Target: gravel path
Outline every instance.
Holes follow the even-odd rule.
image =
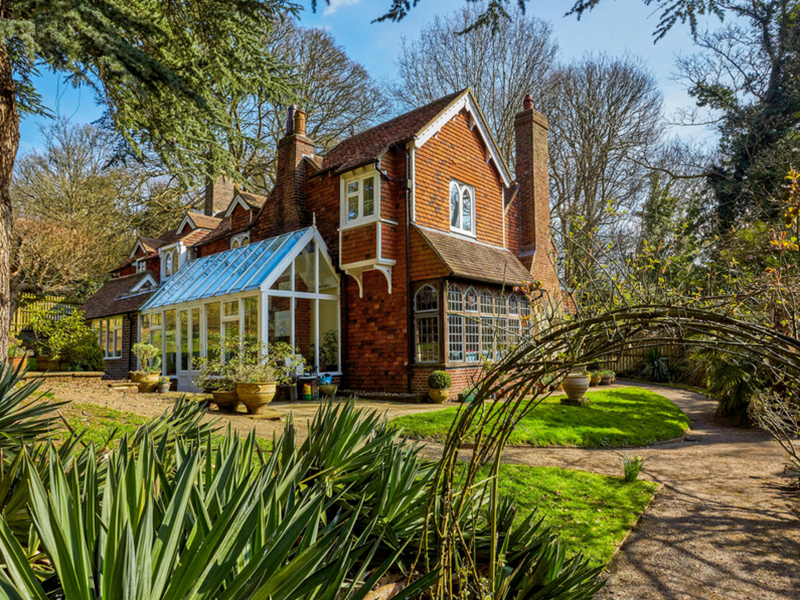
[[[698,394],[682,390],[636,383],[640,387],[651,389],[669,398],[691,418],[692,426],[686,441],[625,452],[645,456],[644,476],[664,485],[607,570],[607,585],[595,598],[605,600],[779,600],[800,599],[800,495],[797,480],[783,474],[785,457],[779,445],[760,430],[728,427],[713,417],[716,403]],[[556,466],[621,476],[622,470],[619,450],[509,447],[504,452],[505,463]],[[435,456],[436,448],[429,444],[430,456]]]
[[[784,475],[782,465],[785,459],[780,446],[759,430],[728,427],[713,417],[716,403],[694,392],[635,383],[668,397],[690,417],[693,426],[686,441],[627,452],[646,456],[643,476],[664,485],[608,569],[606,587],[595,597],[599,600],[800,600],[800,497],[797,479]],[[505,463],[557,466],[621,476],[621,462],[618,450],[589,449],[510,447],[504,451]],[[53,390],[57,398],[95,404],[145,415],[159,414],[172,404],[153,395],[128,395],[89,385],[82,386],[54,384]],[[253,421],[243,414],[230,418],[235,430],[248,431],[254,427],[260,437],[272,437],[272,432],[282,427],[281,421]],[[405,414],[442,408],[434,405],[412,405],[388,402],[365,402],[391,418]],[[298,403],[287,405],[276,404],[272,407],[281,412],[294,411],[300,437],[305,438],[305,420],[314,416],[318,403]],[[439,452],[439,445],[430,443],[425,452],[434,459]]]

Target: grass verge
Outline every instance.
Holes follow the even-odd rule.
[[[621,477],[614,477],[553,467],[534,467],[502,464],[500,468],[499,477],[501,492],[514,497],[520,508],[518,519],[524,518],[532,510],[537,510],[545,525],[553,527],[570,555],[580,552],[595,566],[604,566],[610,561],[618,547],[650,502],[658,487],[656,483],[640,480],[628,483]]]
[[[625,387],[587,393],[589,404],[579,407],[560,405],[560,395],[546,399],[521,421],[508,442],[513,445],[601,447],[643,446],[659,441],[678,438],[688,430],[690,423],[688,417],[666,398],[654,392],[635,387]],[[440,411],[422,413],[395,418],[390,422],[397,427],[401,427],[407,435],[419,439],[444,440],[459,407],[451,407]],[[493,410],[493,406],[487,402],[485,410]]]

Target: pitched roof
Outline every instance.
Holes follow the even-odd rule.
[[[262,196],[239,190],[236,194],[241,197],[251,208],[256,209],[260,209],[268,199],[264,196]]]
[[[219,224],[213,231],[207,233],[202,239],[195,242],[191,245],[198,245],[206,243],[219,238],[227,236],[231,231],[231,217],[222,217]]]
[[[150,238],[142,236],[139,236],[138,240],[142,245],[148,253],[152,253],[160,247],[168,243],[168,241],[160,238]]]
[[[131,294],[131,290],[146,277],[150,276],[148,272],[144,272],[108,280],[95,294],[89,298],[82,308],[85,319],[91,319],[129,313],[137,311],[154,292],[147,292]]]
[[[200,213],[194,211],[188,210],[187,214],[196,227],[209,230],[215,229],[219,223],[220,219]]]
[[[371,163],[381,157],[391,146],[412,138],[456,102],[470,91],[466,89],[441,98],[419,108],[410,111],[344,140],[337,145],[326,154],[323,160],[322,172],[333,171],[337,174]]]
[[[506,249],[491,246],[457,237],[453,235],[414,225],[416,229],[448,269],[451,275],[495,283],[522,284],[534,279],[531,274],[513,253]]]

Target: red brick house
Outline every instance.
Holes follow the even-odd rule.
[[[189,211],[179,227],[157,239],[139,238],[130,256],[84,308],[106,349],[109,375],[120,378],[133,367],[129,349],[135,339],[146,339],[163,348],[163,373],[177,378],[179,387],[190,389],[192,358],[215,352],[213,340],[236,334],[263,341],[286,341],[299,348],[316,371],[333,373],[346,388],[398,392],[423,392],[430,371],[446,368],[452,375],[456,392],[466,386],[484,357],[490,358],[521,330],[521,316],[531,310],[525,298],[513,293],[513,286],[537,279],[553,298],[560,288],[552,265],[549,223],[547,120],[533,109],[529,97],[516,117],[516,183],[469,89],[450,95],[344,140],[323,157],[314,156],[314,142],[305,136],[305,112],[290,110],[286,135],[279,144],[276,184],[268,199],[243,192],[224,179],[207,188],[205,214]]]

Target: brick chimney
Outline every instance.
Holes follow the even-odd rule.
[[[550,218],[548,166],[548,121],[542,114],[533,109],[533,101],[529,93],[524,97],[523,110],[515,115],[516,176],[519,189],[518,193],[520,228],[520,260],[530,271],[533,279],[541,280],[547,290],[558,291],[558,283],[551,261],[553,257],[548,255],[553,251],[550,230]]]
[[[314,156],[314,142],[306,136],[306,112],[292,105],[288,110],[286,134],[278,143],[275,187],[255,225],[256,239],[263,239],[291,231],[306,226],[308,222],[305,200],[306,170],[304,156]]]
[[[212,216],[221,211],[226,210],[234,196],[234,180],[223,175],[219,175],[215,181],[207,180],[205,188],[205,194],[204,211],[205,215]]]

